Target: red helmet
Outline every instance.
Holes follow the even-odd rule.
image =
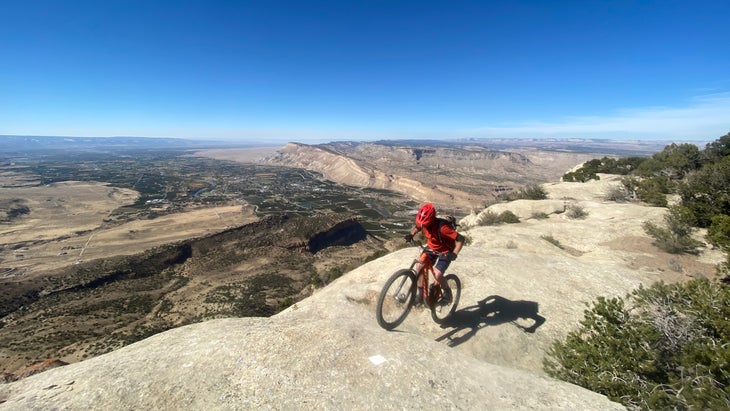
[[[436,220],[436,212],[434,207],[431,203],[427,203],[421,207],[416,215],[415,221],[417,226],[428,226]]]

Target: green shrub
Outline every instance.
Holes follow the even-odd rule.
[[[531,218],[536,219],[548,219],[549,217],[550,216],[546,213],[542,212],[536,212],[531,215]]]
[[[628,190],[624,185],[618,185],[616,186],[611,186],[606,193],[605,199],[608,201],[620,202],[627,202],[631,200],[631,195]]]
[[[685,207],[677,205],[670,207],[668,212],[664,217],[665,227],[661,227],[649,221],[644,222],[642,226],[647,234],[655,239],[654,245],[667,252],[675,254],[682,253],[698,254],[698,248],[703,244],[691,237],[696,229],[693,227],[694,223],[693,215],[690,210]]]
[[[717,215],[712,217],[710,226],[706,237],[709,242],[715,246],[723,250],[726,254],[726,258],[724,262],[718,264],[717,269],[719,277],[724,277],[726,281],[730,282],[730,216],[724,215]]]
[[[491,211],[487,211],[480,214],[479,217],[478,222],[480,226],[487,226],[496,225],[500,223],[500,219],[499,215]]]
[[[579,219],[584,218],[588,216],[588,212],[581,206],[576,204],[573,204],[568,207],[566,214],[568,218],[575,219]]]
[[[701,164],[701,154],[698,147],[693,144],[687,143],[679,144],[673,143],[668,145],[660,152],[654,154],[651,159],[643,162],[638,168],[639,175],[650,177],[657,177],[661,176],[673,179],[681,179],[689,172],[700,168]]]
[[[640,178],[628,177],[621,180],[622,186],[625,191],[628,198],[631,199],[637,198],[651,205],[656,206],[663,207],[667,206],[666,194],[668,194],[672,191],[670,181],[665,177],[654,177]]]
[[[543,189],[541,185],[537,184],[529,184],[529,185],[522,187],[518,190],[510,193],[502,198],[507,201],[512,201],[521,199],[534,200],[541,200],[547,198],[547,192]]]
[[[565,173],[562,177],[563,182],[579,182],[583,183],[592,180],[600,180],[600,178],[595,172],[582,168],[575,171]]]
[[[628,304],[621,298],[600,298],[587,310],[578,330],[569,333],[565,340],[554,342],[544,362],[545,371],[551,376],[573,383],[602,394],[631,408],[652,409],[728,409],[730,405],[730,331],[730,288],[704,279],[670,285],[658,283],[646,289],[640,288],[627,297]]]
[[[652,178],[646,178],[638,181],[636,192],[639,198],[643,201],[651,205],[661,207],[667,206],[666,194],[670,193],[668,178],[660,177],[654,177]]]
[[[521,198],[525,199],[534,200],[541,200],[547,198],[547,193],[541,186],[536,184],[532,184],[525,187],[521,190]]]
[[[640,200],[657,207],[667,207],[667,194],[673,192],[675,184],[665,177],[648,177],[644,178],[628,177],[621,179],[621,185],[626,192],[626,196],[630,199],[638,198]],[[615,190],[613,193],[617,193]]]
[[[601,159],[593,159],[585,163],[577,170],[564,174],[563,181],[574,182],[585,182],[594,179],[600,179],[597,174],[601,173],[621,175],[626,175],[632,172],[638,168],[640,164],[647,160],[646,158],[636,157],[631,157],[615,159],[613,158],[604,157]]]
[[[511,211],[507,210],[499,214],[499,221],[503,223],[512,224],[518,223],[520,222],[519,218]]]
[[[548,242],[561,249],[563,249],[564,248],[560,242],[552,236],[550,235],[542,235],[540,238]]]
[[[730,254],[726,254],[726,261],[722,262],[717,265],[717,272],[719,277],[723,278],[722,282],[723,281],[727,283],[730,283]]]
[[[726,252],[730,251],[730,216],[726,215],[716,215],[711,219],[711,223],[707,233],[707,240],[712,244],[720,248]]]
[[[730,155],[713,163],[707,164],[700,170],[690,175],[679,187],[679,192],[683,205],[689,208],[694,213],[699,227],[709,227],[713,216],[718,215],[730,215]]]
[[[719,161],[725,157],[730,156],[730,132],[724,136],[720,137],[719,139],[707,144],[705,148],[702,153],[702,157],[705,162],[710,163],[714,163]]]
[[[497,225],[505,223],[511,224],[520,222],[519,218],[511,211],[507,210],[499,214],[489,211],[480,214],[478,222],[480,226],[486,226]]]

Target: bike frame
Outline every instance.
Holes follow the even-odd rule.
[[[434,264],[442,257],[425,246],[420,246],[421,252],[419,258],[414,259],[409,269],[416,275],[417,281],[417,284],[419,279],[423,278],[424,285],[422,288],[423,298],[424,302],[428,302],[430,306],[433,302],[428,298],[430,297],[434,299],[434,303],[438,297],[430,296],[430,286],[433,284],[437,284],[434,272]],[[416,273],[415,268],[419,263],[422,264],[420,271]],[[432,263],[432,256],[436,256],[436,261]]]

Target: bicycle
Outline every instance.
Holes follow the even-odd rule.
[[[445,301],[442,297],[442,289],[435,280],[433,258],[443,258],[442,256],[432,251],[425,246],[419,244],[419,257],[413,260],[410,268],[396,271],[386,282],[378,298],[376,308],[376,315],[379,325],[386,330],[392,330],[403,322],[413,306],[417,290],[417,282],[421,275],[426,275],[423,283],[428,285],[423,288],[423,302],[430,309],[432,318],[438,324],[444,323],[455,311],[460,298],[461,288],[461,283],[458,277],[454,274],[445,275],[444,278],[452,292],[452,301]],[[416,273],[414,267],[419,263],[423,264],[420,272]]]

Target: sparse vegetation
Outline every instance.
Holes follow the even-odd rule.
[[[547,198],[547,192],[543,189],[541,185],[537,184],[529,184],[517,190],[504,195],[501,199],[507,201],[512,201],[521,199],[534,200],[541,200]]]
[[[698,171],[689,175],[687,179],[679,185],[679,189],[682,205],[690,209],[695,216],[699,227],[709,227],[713,216],[722,215],[730,216],[730,155],[712,162],[707,163]]]
[[[663,151],[656,153],[651,158],[642,158],[632,157],[624,159],[612,159],[608,158],[589,160],[580,168],[563,176],[563,181],[585,182],[589,180],[598,178],[597,173],[617,174],[628,176],[623,181],[624,186],[630,198],[637,197],[641,200],[655,206],[663,207],[667,205],[666,195],[676,191],[677,182],[692,174],[701,167],[703,155],[695,145],[686,143],[681,145],[673,144],[665,147]],[[610,196],[614,198],[624,198],[619,192],[613,191]],[[688,198],[693,195],[689,192],[684,192]]]
[[[568,218],[575,219],[580,219],[584,218],[588,216],[588,213],[583,206],[577,204],[573,204],[567,207],[566,215]]]
[[[501,222],[499,218],[499,214],[490,211],[486,211],[481,213],[478,217],[478,222],[480,226],[490,226],[500,224]]]
[[[596,180],[600,179],[597,174],[601,173],[608,174],[612,174],[625,175],[629,174],[638,168],[640,164],[644,162],[645,158],[635,157],[621,158],[617,159],[606,157],[600,159],[594,159],[584,163],[581,167],[574,171],[566,173],[562,176],[563,181],[570,182],[586,182],[590,180]]]
[[[513,212],[509,210],[505,210],[504,212],[500,213],[499,218],[499,219],[502,223],[511,224],[515,224],[520,222],[519,218]]]
[[[78,264],[29,284],[7,283],[17,288],[2,287],[3,326],[0,330],[0,345],[9,347],[8,356],[16,358],[30,352],[33,362],[60,355],[84,354],[90,356],[101,354],[177,326],[215,318],[238,316],[270,316],[296,301],[315,271],[312,266],[313,254],[307,251],[309,242],[316,234],[326,232],[330,234],[317,237],[317,248],[326,248],[328,241],[336,242],[347,237],[350,228],[358,230],[356,221],[341,215],[294,217],[274,217],[211,236],[159,247],[138,255],[120,256]],[[333,264],[326,280],[330,281],[369,258],[374,258],[383,253],[363,246],[360,250],[342,246],[340,254],[331,251]],[[36,332],[34,328],[41,318],[47,333]],[[251,263],[243,273],[238,269],[249,259]],[[95,324],[88,333],[82,326],[87,324]]]
[[[620,203],[627,202],[633,200],[633,198],[629,191],[627,187],[623,185],[618,185],[610,187],[606,194],[605,199],[608,201],[612,201]]]
[[[672,253],[683,253],[698,254],[698,248],[703,244],[695,239],[691,235],[697,230],[693,227],[695,219],[693,215],[689,209],[678,205],[670,207],[668,212],[664,218],[666,227],[661,227],[654,223],[648,221],[643,223],[643,227],[647,234],[655,239],[655,245],[665,251]]]
[[[479,215],[478,220],[478,225],[483,226],[489,226],[503,224],[512,224],[520,222],[519,218],[512,212],[508,210],[506,210],[499,214],[489,211],[484,212]]]
[[[715,215],[711,220],[711,224],[708,229],[707,236],[708,241],[713,245],[720,248],[726,253],[730,252],[730,216],[722,214],[724,215]]]
[[[12,200],[4,201],[0,202],[0,222],[9,222],[23,215],[30,213],[30,209],[23,199],[13,199]]]
[[[668,285],[660,283],[634,291],[626,300],[619,298],[600,298],[586,311],[579,330],[570,333],[564,341],[554,343],[545,362],[545,370],[550,375],[600,393],[631,408],[650,409],[728,409],[730,405],[730,375],[727,371],[730,357],[730,328],[727,320],[730,316],[730,288],[705,279],[681,284]]]
[[[727,371],[730,358],[730,288],[722,283],[730,279],[730,253],[725,262],[718,267],[718,274],[724,277],[722,282],[700,279],[669,285],[659,283],[633,291],[627,298],[600,298],[586,311],[580,329],[569,334],[565,340],[555,342],[544,365],[549,375],[577,384],[602,394],[631,408],[648,409],[730,409],[730,375]],[[693,237],[697,227],[708,227],[707,240],[727,253],[730,248],[730,133],[711,144],[702,152],[692,145],[671,145],[640,164],[636,171],[637,177],[624,179],[624,188],[648,203],[660,206],[666,205],[666,194],[678,187],[681,203],[669,207],[662,227],[649,221],[643,224],[645,231],[654,238],[657,246],[670,253],[697,253],[703,244]],[[675,260],[669,266],[678,273],[682,268]]]
[[[668,203],[667,200],[667,195],[673,192],[671,183],[669,179],[660,175],[659,177],[647,178],[638,180],[636,188],[637,196],[643,201],[651,205],[659,207],[666,207]]]
[[[542,235],[540,238],[557,247],[561,249],[563,249],[564,248],[562,244],[556,239],[551,235]]]
[[[682,211],[670,209],[670,215],[667,228],[659,227],[652,223],[645,224],[645,230],[656,239],[659,247],[676,252],[687,252],[698,245],[685,234],[688,228],[684,226],[710,227],[714,216],[730,216],[730,137],[730,133],[709,144],[702,152],[693,144],[672,144],[665,147],[661,152],[654,154],[651,158],[627,161],[630,167],[623,167],[615,174],[630,175],[622,180],[623,190],[613,190],[608,196],[613,199],[638,198],[654,206],[664,207],[668,205],[667,194],[676,193],[680,196]],[[611,172],[612,167],[602,168],[604,164],[615,164],[613,160],[592,160],[585,163],[581,169],[583,174],[589,174],[594,171]],[[627,192],[625,197],[621,191]]]
[[[682,180],[688,173],[700,168],[701,164],[701,155],[699,149],[696,145],[688,143],[678,144],[672,143],[664,148],[661,152],[655,154],[650,158],[642,162],[637,169],[639,175],[655,177],[658,176],[663,176],[673,180]]]

